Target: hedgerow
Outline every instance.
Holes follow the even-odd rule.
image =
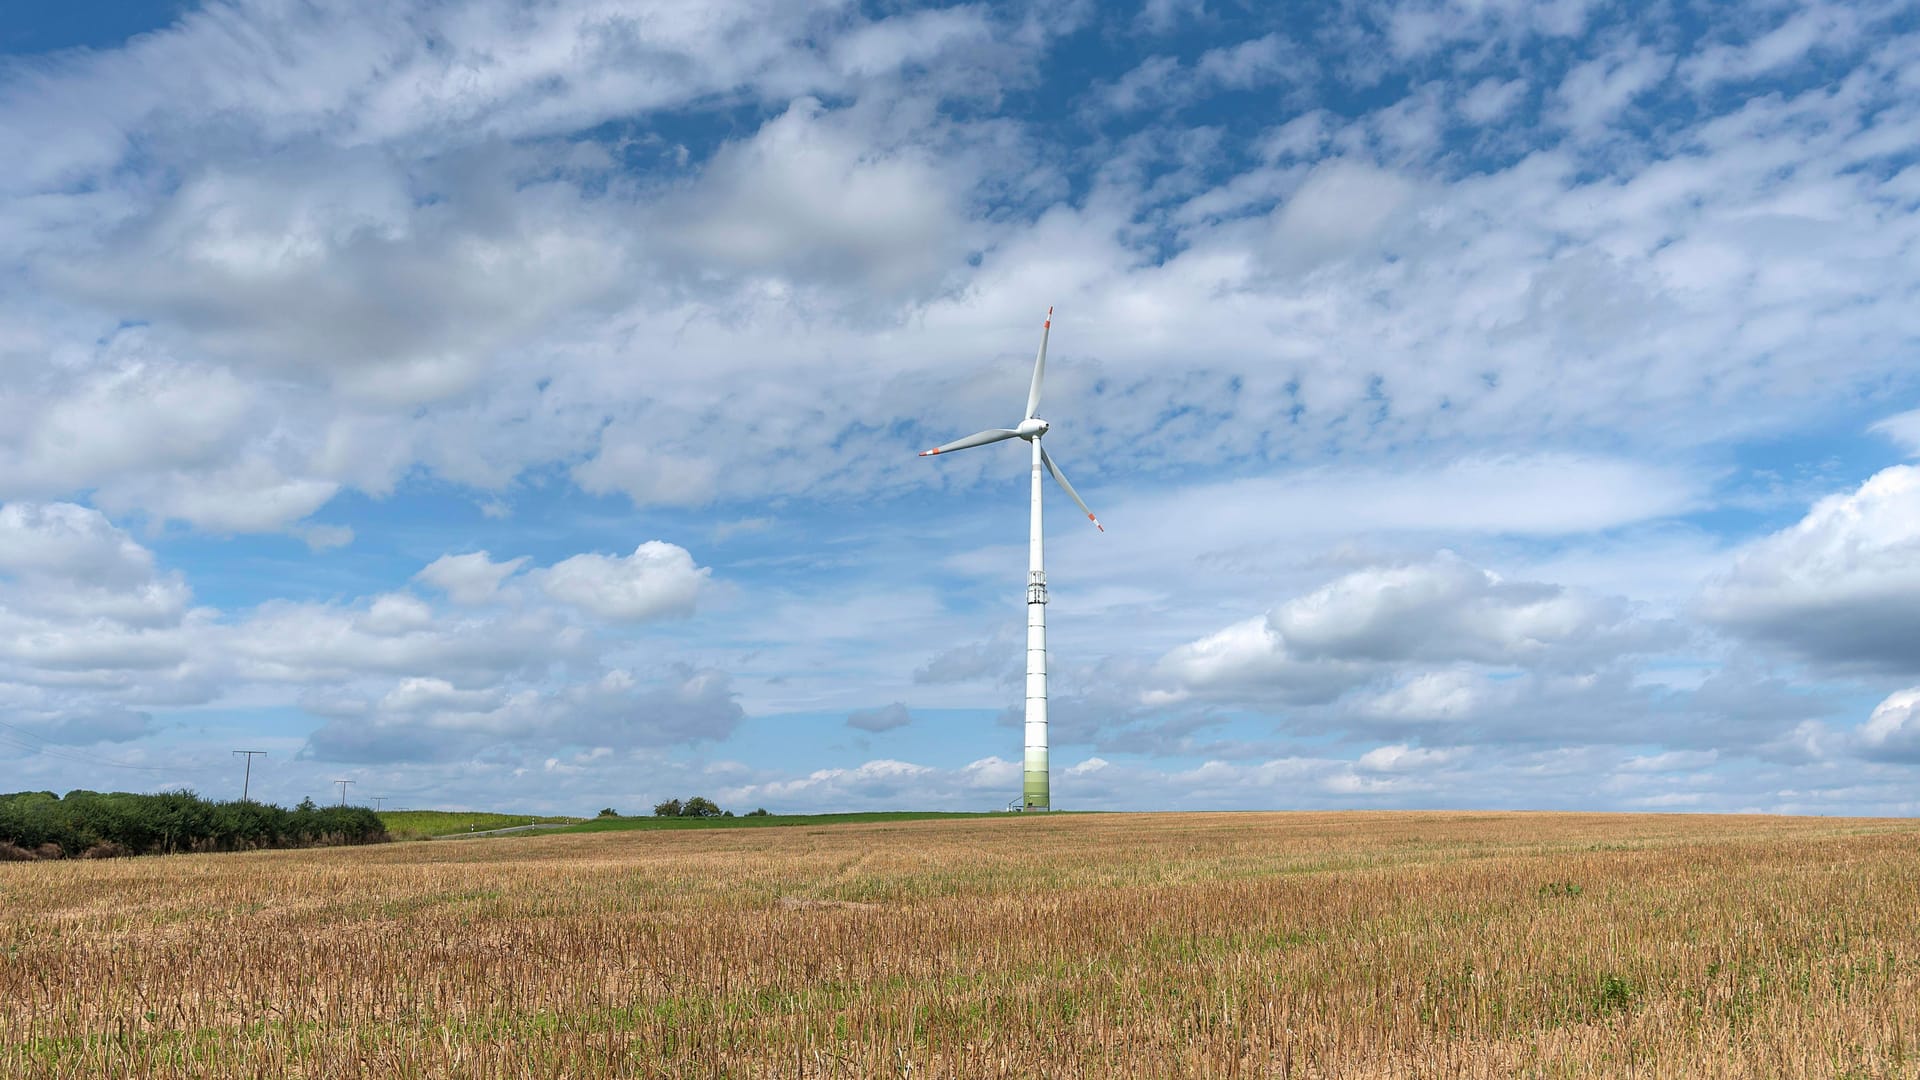
[[[149,795],[75,790],[63,798],[47,791],[0,795],[0,849],[0,858],[46,858],[243,850],[375,843],[389,839],[376,812],[364,807],[319,807],[310,798],[292,809],[250,801],[213,802],[186,790]]]

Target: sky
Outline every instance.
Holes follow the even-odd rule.
[[[1098,533],[1050,486],[1047,515],[1054,805],[1068,809],[1519,808],[1915,815],[1920,800],[1920,13],[1910,2],[1689,4],[1495,0],[1240,5],[1217,0],[943,6],[772,1],[228,2],[26,6],[0,18],[0,790],[240,791],[245,748],[256,799],[381,801],[387,807],[636,812],[697,793],[739,810],[1000,809],[1019,794],[1028,462],[1021,442],[919,460],[915,451],[1019,419],[1042,320],[1052,306],[1045,444],[1108,530]]]

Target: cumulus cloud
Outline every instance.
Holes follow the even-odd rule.
[[[15,502],[0,506],[0,573],[122,586],[143,583],[155,574],[154,556],[95,509],[71,503],[36,504]]]
[[[457,555],[443,555],[417,573],[415,578],[442,590],[456,603],[474,605],[486,603],[495,596],[503,580],[517,572],[528,560],[524,556],[495,563],[485,550]]]
[[[1920,762],[1920,688],[1909,688],[1894,692],[1876,706],[1868,720],[1856,733],[1857,745],[1861,754],[1871,759],[1909,763]]]
[[[174,688],[147,698],[171,696],[189,671],[194,633],[208,623],[207,613],[190,610],[191,592],[178,572],[160,572],[151,553],[94,509],[70,503],[32,504],[14,502],[0,507],[0,691],[11,685],[23,693],[18,715],[42,716],[49,730],[121,732],[147,730],[145,714],[136,719],[111,697],[141,686]],[[63,689],[53,700],[45,697],[40,688]],[[105,699],[73,691],[105,693]]]
[[[444,761],[468,758],[493,746],[578,746],[629,749],[686,745],[725,740],[744,717],[726,673],[682,668],[647,680],[626,669],[608,670],[595,680],[554,687],[530,683],[464,689],[440,678],[403,678],[378,699],[337,699],[320,706],[327,721],[310,735],[300,754],[308,759],[347,762]]]
[[[1882,470],[1852,492],[1821,498],[1800,521],[1747,547],[1728,571],[1708,584],[1699,601],[1701,614],[1733,631],[1820,662],[1906,672],[1920,671],[1920,655],[1912,646],[1920,637],[1920,467],[1902,465]]]
[[[554,315],[610,289],[625,259],[618,233],[585,215],[577,189],[561,182],[526,187],[519,198],[488,197],[484,183],[512,184],[516,165],[452,160],[410,176],[380,154],[336,152],[305,161],[288,154],[257,165],[211,167],[190,178],[101,252],[64,265],[55,279],[69,293],[155,323],[163,333],[240,368],[263,367],[275,375],[323,376],[352,398],[404,405],[446,398],[473,384],[494,352]],[[422,189],[444,194],[426,202]]]
[[[697,567],[689,551],[663,541],[646,541],[624,558],[592,554],[579,555],[529,575],[548,596],[606,619],[629,622],[690,615],[711,575],[711,568]]]
[[[148,334],[123,330],[104,346],[100,355],[80,371],[60,372],[37,384],[7,379],[0,387],[0,479],[0,497],[64,493],[156,470],[214,466],[244,433],[250,409],[258,407],[261,391],[223,369],[154,354]]]
[[[1597,598],[1545,583],[1508,581],[1444,551],[1424,563],[1361,569],[1253,618],[1172,651],[1160,660],[1157,672],[1181,693],[1274,695],[1278,700],[1300,703],[1325,702],[1379,675],[1391,665],[1469,662],[1496,668],[1587,669],[1626,654],[1654,649],[1669,641],[1669,632],[1636,616],[1624,603]],[[1476,690],[1456,676],[1430,676],[1400,689],[1401,706],[1413,705],[1442,712],[1471,709]]]
[[[713,501],[718,494],[719,468],[712,460],[663,452],[649,447],[643,439],[611,428],[602,434],[599,451],[593,458],[574,467],[572,476],[582,489],[595,494],[623,493],[637,506],[699,506]]]
[[[279,531],[322,508],[338,491],[341,485],[330,480],[288,473],[282,464],[263,456],[250,456],[229,465],[198,470],[176,470],[131,480],[122,477],[102,486],[94,495],[100,505],[112,513],[126,513],[143,508],[159,517],[178,519],[215,533],[247,533]]]
[[[777,273],[795,280],[844,279],[863,285],[897,288],[928,281],[954,266],[967,241],[960,212],[964,171],[939,166],[931,149],[907,140],[886,147],[884,130],[858,130],[864,111],[829,112],[818,100],[803,97],[745,141],[723,147],[706,167],[700,180],[664,209],[671,236],[701,264],[747,275]]]

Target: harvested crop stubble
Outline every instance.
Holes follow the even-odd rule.
[[[1037,817],[754,830],[615,833],[434,845],[0,865],[0,1077],[316,1077],[1657,1076],[1920,1076],[1919,831],[1912,822],[1703,816],[1360,813]]]

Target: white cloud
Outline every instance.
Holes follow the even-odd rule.
[[[474,605],[486,603],[495,596],[502,581],[517,572],[528,560],[524,556],[495,563],[485,550],[457,555],[443,555],[417,573],[415,578],[442,590],[456,603]]]
[[[1681,469],[1618,460],[1542,455],[1531,457],[1465,459],[1438,466],[1416,465],[1403,468],[1318,468],[1287,474],[1188,486],[1169,494],[1126,500],[1102,517],[1140,529],[1176,524],[1183,537],[1228,538],[1244,543],[1308,536],[1377,534],[1385,532],[1560,536],[1594,532],[1683,513],[1705,500],[1704,480]],[[1564,498],[1565,491],[1581,491],[1580,499]]]
[[[1882,435],[1895,443],[1910,457],[1920,457],[1920,408],[1900,413],[1875,422],[1869,430]]]
[[[1906,672],[1920,670],[1920,658],[1911,645],[1920,638],[1920,466],[1894,466],[1876,474],[1851,493],[1832,495],[1817,502],[1799,522],[1753,544],[1741,553],[1730,570],[1707,585],[1700,600],[1700,613],[1732,630],[1816,660],[1845,665],[1864,665]]]
[[[213,465],[226,453],[245,426],[249,411],[258,407],[260,392],[224,370],[152,355],[142,334],[131,332],[115,338],[98,362],[39,384],[11,379],[0,383],[0,415],[9,421],[0,430],[0,494],[58,494],[158,468]]]
[[[159,573],[153,555],[95,509],[68,503],[0,505],[0,653],[21,666],[10,672],[0,663],[0,684],[10,677],[27,682],[58,681],[91,667],[111,680],[115,670],[168,668],[184,658],[184,645],[176,630],[187,613],[192,595],[179,573]]]
[[[263,456],[250,456],[228,465],[115,480],[99,488],[94,498],[105,509],[118,515],[143,509],[161,519],[177,519],[215,533],[252,533],[281,531],[320,509],[339,491],[340,485],[332,480],[288,474],[280,465]]]
[[[365,613],[356,620],[358,628],[374,635],[384,637],[401,636],[433,627],[436,620],[432,608],[416,597],[403,593],[390,593],[374,597]]]
[[[577,188],[565,182],[520,183],[514,198],[505,197],[520,175],[551,163],[500,159],[421,164],[412,176],[380,154],[319,152],[311,161],[291,154],[257,165],[207,167],[150,209],[145,219],[123,229],[103,252],[63,264],[54,279],[64,292],[157,324],[160,336],[199,348],[239,368],[330,381],[348,398],[404,406],[458,395],[481,377],[494,353],[565,310],[605,292],[623,275],[623,234],[589,218]],[[444,193],[429,203],[419,198],[421,188]]]
[[[1554,115],[1558,122],[1578,135],[1589,138],[1597,136],[1637,99],[1657,86],[1674,68],[1674,59],[1649,46],[1621,48],[1578,65],[1568,72],[1555,95]]]
[[[649,540],[637,546],[632,555],[622,558],[593,554],[578,555],[529,575],[547,595],[606,619],[624,622],[690,615],[712,572],[710,568],[696,566],[690,553],[674,544]]]
[[[637,506],[701,506],[718,497],[719,470],[716,462],[702,458],[665,453],[649,448],[637,434],[609,429],[602,434],[600,450],[595,457],[574,467],[572,476],[582,489],[594,494],[623,493]]]
[[[510,674],[543,672],[555,661],[588,653],[588,635],[544,610],[491,617],[461,617],[434,613],[415,598],[389,593],[364,607],[277,601],[261,605],[236,624],[228,634],[214,635],[236,677],[248,681],[307,683],[342,682],[370,675],[442,677],[462,686],[492,686]]]
[[[1167,33],[1186,20],[1202,18],[1206,14],[1205,0],[1144,0],[1136,21],[1140,27],[1151,33]]]
[[[958,48],[994,48],[993,29],[979,8],[960,7],[898,14],[854,29],[832,44],[832,65],[852,76],[886,75],[912,65],[930,65],[944,52]]]
[[[1861,29],[1862,16],[1849,6],[1816,4],[1782,7],[1787,17],[1768,31],[1740,44],[1715,44],[1686,61],[1681,68],[1683,76],[1700,89],[1709,89],[1717,83],[1751,79],[1797,63],[1817,50],[1850,46]]]
[[[1098,91],[1098,100],[1107,111],[1123,114],[1146,108],[1185,106],[1225,91],[1245,91],[1279,84],[1306,85],[1318,76],[1319,64],[1313,53],[1279,32],[1205,50],[1190,66],[1175,57],[1163,54],[1151,57]]]
[[[1506,581],[1445,551],[1427,562],[1361,569],[1253,618],[1167,653],[1155,671],[1173,687],[1173,696],[1150,701],[1177,700],[1182,693],[1309,703],[1329,701],[1398,665],[1473,663],[1495,668],[1588,670],[1627,654],[1654,650],[1670,642],[1670,632],[1659,624],[1642,622],[1624,603],[1586,596],[1552,584]],[[1474,708],[1483,692],[1459,674],[1426,676],[1371,704],[1376,715],[1456,716]]]
[[[1491,124],[1506,115],[1521,99],[1528,87],[1524,79],[1503,80],[1495,78],[1487,78],[1474,85],[1460,100],[1458,106],[1463,116],[1477,124]]]
[[[146,582],[155,574],[154,556],[96,510],[71,503],[32,504],[15,502],[0,506],[0,573],[48,577],[106,585],[132,585]]]
[[[1465,660],[1488,664],[1531,666],[1557,654],[1595,649],[1606,658],[1631,645],[1640,633],[1624,604],[1576,594],[1557,585],[1507,581],[1445,552],[1428,563],[1357,571],[1272,611],[1267,620],[1289,649],[1300,656],[1358,660]]]
[[[1894,692],[1876,706],[1868,720],[1857,732],[1857,741],[1860,752],[1871,759],[1907,762],[1920,762],[1920,688],[1909,688]]]
[[[1448,722],[1457,723],[1471,721],[1490,711],[1490,707],[1506,696],[1505,688],[1492,684],[1484,673],[1461,668],[1422,672],[1396,685],[1355,702],[1355,711],[1363,716],[1405,723]]]
[[[941,168],[932,149],[915,138],[892,140],[885,128],[895,121],[860,111],[829,112],[815,99],[800,99],[748,139],[719,149],[694,187],[669,200],[662,209],[661,226],[698,264],[734,273],[808,280],[843,280],[864,286],[898,289],[930,282],[952,268],[964,252],[968,230],[959,209],[968,173],[980,163]]]
[[[1316,166],[1286,203],[1275,211],[1272,221],[1272,258],[1279,266],[1299,272],[1335,259],[1372,253],[1386,226],[1414,195],[1415,186],[1396,174],[1359,162],[1337,160]]]
[[[1386,773],[1422,772],[1445,766],[1459,759],[1462,755],[1458,749],[1419,748],[1399,744],[1378,747],[1361,755],[1355,762],[1357,768],[1364,771]]]

